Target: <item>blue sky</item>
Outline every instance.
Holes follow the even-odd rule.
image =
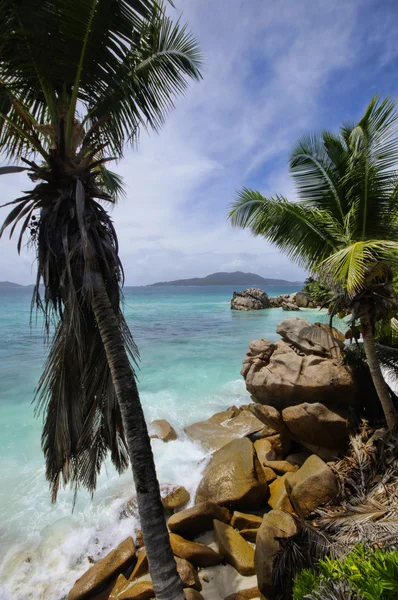
[[[181,13],[200,42],[205,57],[204,80],[192,85],[184,98],[176,102],[176,107],[159,135],[142,133],[138,150],[128,150],[116,169],[125,177],[129,195],[113,211],[113,218],[118,231],[127,284],[136,285],[185,277],[202,276],[215,271],[243,270],[292,280],[303,279],[304,273],[284,256],[260,238],[253,238],[249,232],[232,229],[226,221],[228,207],[238,189],[244,186],[255,188],[266,194],[281,193],[294,200],[295,192],[287,168],[290,147],[302,134],[327,128],[335,131],[341,122],[358,120],[373,94],[398,96],[398,3],[392,0],[223,0],[175,0],[177,10],[169,9],[174,19]],[[29,284],[34,280],[34,255],[26,250],[18,259],[13,242],[5,238],[0,243],[0,279]],[[30,184],[22,176],[2,177],[2,200],[9,201]]]

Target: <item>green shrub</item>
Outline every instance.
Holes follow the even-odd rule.
[[[302,292],[306,293],[314,302],[319,303],[323,303],[329,298],[333,295],[330,289],[322,283],[312,277],[310,277],[305,280]]]
[[[398,550],[389,551],[384,549],[367,549],[363,546],[359,545],[343,559],[338,559],[330,556],[320,560],[317,571],[306,569],[301,572],[295,581],[293,592],[293,600],[310,600],[324,597],[333,598],[340,598],[339,588],[343,587],[352,598],[370,600],[393,600],[398,598]]]

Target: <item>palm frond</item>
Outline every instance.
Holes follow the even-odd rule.
[[[115,202],[121,197],[126,197],[126,189],[124,183],[123,177],[116,173],[107,169],[104,165],[100,165],[99,170],[99,184],[100,188],[104,190],[113,200]]]
[[[330,274],[331,279],[335,284],[339,284],[346,288],[349,296],[352,297],[362,289],[367,273],[373,269],[378,263],[395,267],[398,265],[398,242],[385,240],[369,240],[365,241],[358,241],[337,251],[323,261],[321,267]]]
[[[10,226],[12,235],[23,218],[18,247],[27,228],[37,249],[37,278],[33,299],[37,307],[44,311],[47,333],[54,324],[55,332],[48,358],[36,392],[37,410],[45,416],[42,443],[46,461],[47,476],[55,501],[60,484],[70,483],[77,489],[81,484],[91,491],[95,489],[97,477],[106,455],[110,452],[112,461],[119,472],[127,467],[128,459],[121,415],[101,337],[94,316],[91,302],[96,274],[101,274],[109,299],[115,313],[124,345],[132,361],[138,360],[138,352],[125,321],[121,308],[123,273],[118,254],[118,242],[111,219],[94,197],[104,197],[98,186],[99,169],[103,168],[103,162],[88,161],[86,174],[80,172],[82,178],[63,187],[58,185],[44,167],[30,166],[31,179],[46,178],[17,202],[4,223],[0,235]],[[45,286],[44,298],[41,297],[40,282]]]
[[[60,145],[59,122],[65,123],[64,141],[67,154],[73,150],[73,129],[77,115],[76,109],[82,110],[90,126],[99,121],[103,124],[102,139],[98,144],[109,143],[116,154],[120,155],[125,141],[136,137],[138,125],[158,127],[173,104],[173,97],[183,92],[187,84],[185,78],[199,78],[201,62],[198,46],[184,26],[174,25],[165,14],[164,6],[155,0],[60,0],[38,3],[34,0],[4,0],[2,4],[2,21],[0,27],[0,147],[10,156],[20,156],[39,151],[32,141],[38,137],[36,127],[49,126],[53,127],[55,142]],[[22,124],[9,102],[14,98],[31,119],[30,125]],[[23,131],[30,134],[29,139],[21,137]]]
[[[295,146],[290,157],[290,170],[294,179],[299,196],[301,200],[316,208],[327,210],[333,214],[334,218],[342,223],[347,209],[347,199],[341,184],[341,175],[346,159],[346,149],[330,134],[325,132],[319,136],[309,135],[304,136]]]
[[[398,162],[398,145],[397,128],[398,114],[396,104],[388,97],[383,102],[375,96],[369,105],[365,115],[351,131],[348,136],[349,160],[349,166],[343,180],[352,203],[356,201],[358,210],[357,226],[352,236],[362,240],[366,238],[394,239],[396,228],[396,210],[392,212],[391,196],[397,177],[396,166]]]
[[[312,270],[336,248],[336,239],[342,232],[339,224],[328,211],[322,210],[298,203],[292,203],[282,196],[277,196],[273,198],[265,198],[258,192],[244,188],[238,195],[230,210],[229,217],[233,226],[249,228],[254,235],[260,235],[286,253],[293,260],[307,269]]]
[[[147,127],[157,130],[162,125],[167,114],[174,107],[174,97],[183,94],[187,87],[187,78],[199,80],[202,76],[200,71],[202,64],[201,53],[193,36],[187,30],[187,25],[174,24],[160,9],[155,8],[149,21],[143,22],[140,27],[134,30],[131,48],[117,67],[112,85],[105,88],[98,98],[93,97],[88,108],[87,119],[91,128],[106,114],[108,118],[92,133],[104,143],[108,144],[114,153],[119,154],[125,140],[136,141],[140,126]]]

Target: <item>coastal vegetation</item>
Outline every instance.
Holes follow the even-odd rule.
[[[389,551],[382,548],[377,548],[366,549],[363,545],[359,545],[342,559],[329,556],[319,560],[317,572],[311,569],[304,569],[295,581],[293,592],[293,600],[324,600],[337,598],[367,600],[386,600],[396,598],[398,594],[398,550]]]
[[[118,253],[117,235],[104,205],[112,206],[123,192],[122,178],[107,168],[109,163],[122,157],[125,144],[136,144],[141,127],[158,131],[177,97],[185,91],[189,79],[200,80],[201,56],[197,43],[184,24],[173,23],[159,2],[127,0],[61,1],[47,2],[4,0],[0,28],[0,152],[14,164],[0,168],[0,175],[26,172],[32,184],[22,196],[8,203],[12,208],[1,229],[0,236],[10,226],[10,237],[20,227],[17,245],[20,251],[26,235],[36,250],[37,275],[32,304],[44,313],[47,335],[53,335],[48,357],[36,394],[38,409],[45,414],[42,442],[53,501],[62,483],[95,491],[99,470],[109,451],[115,468],[120,472],[132,465],[142,529],[154,588],[158,599],[185,598],[170,546],[148,434],[131,361],[138,361],[138,352],[121,310],[123,270]],[[44,284],[43,298],[39,286]]]
[[[312,300],[318,304],[322,305],[326,304],[328,300],[330,300],[333,295],[332,290],[318,279],[310,276],[305,280],[304,285],[301,291],[309,296]]]
[[[374,334],[378,321],[388,320],[396,314],[398,306],[397,297],[392,285],[394,271],[398,265],[398,230],[397,177],[398,149],[397,126],[398,114],[396,104],[390,99],[380,100],[374,96],[360,122],[350,125],[343,125],[338,135],[328,132],[303,137],[294,147],[290,157],[290,170],[295,182],[299,200],[295,203],[280,195],[266,198],[260,192],[244,188],[239,193],[228,214],[233,226],[248,228],[256,235],[260,235],[287,253],[290,258],[317,276],[333,293],[330,303],[331,314],[350,315],[350,324],[354,329],[359,320],[368,366],[389,427],[394,428],[397,424],[397,415],[389,389],[383,377],[376,353]]]

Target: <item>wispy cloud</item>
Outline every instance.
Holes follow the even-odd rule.
[[[340,2],[336,0],[288,0],[272,3],[261,0],[217,2],[213,0],[186,0],[177,3],[183,10],[183,16],[199,39],[205,55],[206,63],[203,82],[193,85],[185,98],[179,101],[159,136],[142,134],[138,150],[128,151],[118,167],[128,186],[128,197],[113,210],[113,217],[120,237],[121,253],[128,284],[145,284],[153,281],[203,275],[216,270],[250,270],[266,275],[298,279],[304,274],[276,250],[247,232],[232,229],[226,221],[228,206],[238,189],[244,185],[258,188],[268,195],[277,192],[293,197],[294,191],[287,169],[287,158],[292,142],[305,131],[335,126],[343,120],[357,118],[369,99],[367,90],[355,89],[355,103],[348,96],[344,103],[333,101],[338,96],[340,81],[351,81],[368,69],[369,56],[376,53],[381,78],[398,61],[386,29],[395,12],[394,5],[387,0],[377,3],[373,0]],[[13,246],[2,240],[0,259],[0,279],[12,279],[27,283],[31,281],[31,254],[18,261]],[[383,19],[370,41],[360,34],[384,4]],[[19,177],[2,192],[3,198],[8,199],[26,184]],[[179,11],[170,10],[175,18]]]

